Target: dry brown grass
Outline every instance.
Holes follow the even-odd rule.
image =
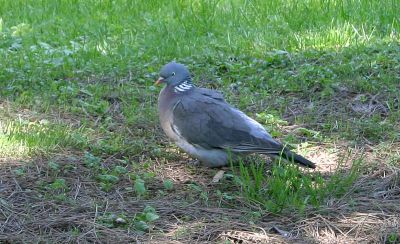
[[[133,183],[125,180],[119,183],[116,189],[108,193],[101,191],[92,179],[90,170],[83,166],[78,157],[63,155],[53,155],[53,160],[63,164],[72,164],[74,169],[63,175],[71,189],[68,193],[69,201],[59,201],[44,195],[44,191],[36,184],[39,179],[50,180],[45,158],[30,159],[30,165],[24,177],[18,177],[12,172],[21,162],[2,159],[0,165],[1,186],[0,191],[0,239],[7,242],[110,242],[122,243],[126,242],[167,243],[214,243],[219,240],[234,243],[387,243],[391,235],[400,235],[400,172],[398,168],[383,163],[375,169],[362,175],[347,194],[339,199],[330,199],[326,205],[317,210],[310,209],[303,215],[284,213],[280,215],[266,214],[258,219],[248,220],[245,202],[225,203],[229,208],[219,207],[214,195],[210,194],[210,202],[206,203],[195,196],[188,200],[187,185],[195,181],[210,192],[216,185],[210,184],[214,170],[204,169],[192,169],[182,163],[167,164],[161,163],[154,169],[159,179],[170,178],[175,181],[175,190],[169,194],[146,200],[137,199],[132,192],[125,188]],[[130,217],[141,212],[146,205],[150,205],[157,209],[160,218],[151,232],[141,236],[128,228],[119,227],[109,228],[98,222],[98,218],[107,212],[117,213],[123,212]],[[153,193],[161,186],[160,182],[156,182],[148,187]]]

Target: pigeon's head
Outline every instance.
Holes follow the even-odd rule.
[[[175,86],[186,81],[190,81],[190,74],[187,68],[182,64],[174,62],[170,62],[164,66],[163,67],[160,72],[160,76],[156,82],[156,84],[165,83],[168,85],[172,85]]]

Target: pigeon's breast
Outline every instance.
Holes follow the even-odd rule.
[[[176,105],[179,101],[176,97],[174,93],[170,90],[168,86],[164,87],[159,96],[158,103],[159,115],[161,127],[169,138],[177,142],[178,136],[172,129],[173,121],[173,110]]]
[[[172,112],[168,112],[166,113],[160,114],[161,127],[162,127],[166,135],[173,141],[183,150],[187,153],[193,156],[198,157],[198,149],[187,141],[185,139],[181,134],[178,127],[177,126],[173,124],[173,119]]]

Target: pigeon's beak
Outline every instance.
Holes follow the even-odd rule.
[[[158,85],[164,81],[164,78],[163,77],[159,77],[157,81],[155,81],[155,85]]]

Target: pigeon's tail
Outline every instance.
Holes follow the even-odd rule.
[[[282,157],[291,162],[293,161],[293,162],[301,165],[304,166],[311,168],[316,168],[316,165],[312,162],[305,158],[299,155],[288,150],[284,150],[282,153]]]

